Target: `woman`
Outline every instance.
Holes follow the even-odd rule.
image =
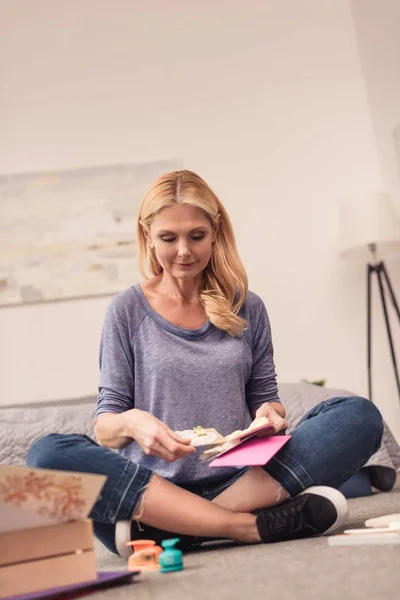
[[[382,418],[375,406],[363,398],[334,398],[313,408],[292,433],[292,438],[265,467],[211,469],[200,460],[189,440],[175,432],[199,425],[215,428],[224,435],[249,426],[253,419],[264,415],[273,425],[275,435],[286,430],[285,412],[278,395],[269,320],[262,300],[247,289],[247,278],[236,248],[230,219],[218,198],[199,176],[189,171],[178,171],[161,176],[151,187],[143,201],[137,223],[140,264],[147,263],[153,276],[117,295],[109,305],[102,334],[100,354],[100,377],[96,429],[97,443],[83,435],[49,435],[36,442],[26,458],[29,466],[105,474],[109,478],[91,514],[97,536],[113,551],[125,556],[130,552],[125,543],[141,536],[158,540],[179,533],[186,548],[207,538],[229,538],[244,543],[272,542],[334,532],[347,516],[347,502],[337,488],[362,467],[381,444]]]

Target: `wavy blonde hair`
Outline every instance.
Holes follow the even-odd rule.
[[[140,270],[145,279],[149,278],[146,272],[146,266],[152,275],[156,276],[161,274],[163,270],[157,259],[154,249],[149,246],[144,231],[144,227],[149,228],[154,218],[163,208],[177,204],[186,204],[196,207],[204,212],[217,232],[216,240],[213,244],[211,258],[203,274],[203,283],[199,298],[210,321],[218,328],[235,337],[246,329],[248,323],[238,314],[246,299],[248,291],[248,282],[246,273],[238,253],[232,226],[227,212],[218,198],[203,179],[195,173],[187,170],[165,173],[154,182],[143,199],[137,220],[137,234]]]

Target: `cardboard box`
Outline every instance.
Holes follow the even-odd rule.
[[[96,566],[93,545],[92,523],[89,519],[85,521],[75,521],[58,525],[48,526],[0,534],[0,598],[82,582],[96,579]]]
[[[92,521],[87,517],[106,480],[104,476],[0,465],[0,598],[68,585],[96,579],[96,566],[93,545],[93,532]]]

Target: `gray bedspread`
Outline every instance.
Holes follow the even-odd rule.
[[[26,455],[31,445],[39,438],[47,433],[55,432],[66,433],[83,433],[93,437],[94,433],[95,411],[96,400],[95,396],[79,400],[30,406],[6,407],[0,409],[0,464],[24,464]],[[336,390],[304,383],[281,383],[279,387],[281,399],[286,408],[290,429],[294,427],[304,414],[316,404],[331,397],[338,396],[352,396],[351,392],[344,390]],[[386,425],[382,446],[366,465],[375,470],[375,474],[382,473],[376,467],[385,468],[393,473],[400,468],[400,448]],[[379,478],[375,478],[377,482],[379,488]]]

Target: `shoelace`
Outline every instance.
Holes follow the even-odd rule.
[[[263,513],[263,520],[271,533],[290,532],[297,532],[309,527],[305,518],[303,508],[303,503],[300,504],[283,506],[277,510]]]

